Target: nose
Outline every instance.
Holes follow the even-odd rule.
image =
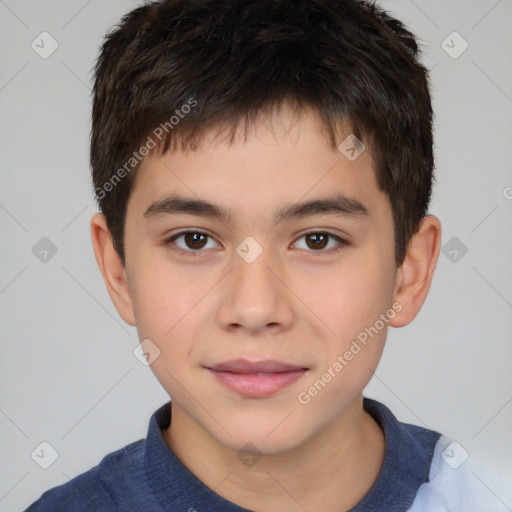
[[[249,334],[254,335],[261,333],[276,333],[290,329],[294,320],[293,296],[284,284],[286,280],[283,269],[276,258],[272,258],[269,251],[264,250],[260,256],[250,263],[235,253],[233,257],[233,268],[227,277],[220,303],[217,312],[217,320],[224,329],[231,331],[245,331]]]

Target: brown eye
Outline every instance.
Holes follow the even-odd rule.
[[[206,252],[202,249],[212,249],[220,247],[211,236],[205,233],[198,231],[185,231],[174,235],[165,241],[165,245],[174,245],[183,251],[191,253],[195,253]]]
[[[314,249],[323,249],[328,245],[329,235],[325,233],[313,233],[311,234],[305,235],[306,243],[309,248]]]
[[[343,248],[344,246],[349,245],[345,240],[338,236],[327,232],[311,232],[303,235],[295,242],[294,247],[311,252],[324,253],[332,253]]]
[[[189,232],[184,235],[184,241],[188,248],[193,249],[200,249],[204,247],[206,243],[208,237],[201,233],[195,233]]]

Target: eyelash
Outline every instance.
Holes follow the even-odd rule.
[[[350,244],[347,241],[340,237],[331,233],[324,231],[311,231],[301,235],[294,243],[296,243],[301,239],[307,236],[316,234],[327,235],[330,239],[334,239],[338,243],[337,247],[326,250],[306,250],[311,253],[329,254],[336,253],[344,247]],[[164,245],[175,245],[174,243],[176,239],[187,234],[197,234],[206,236],[209,239],[214,240],[212,236],[200,230],[186,230],[173,235],[165,240],[163,241]],[[203,249],[196,250],[190,249],[186,250],[176,246],[178,252],[185,255],[195,257],[200,256],[200,253],[205,252]]]

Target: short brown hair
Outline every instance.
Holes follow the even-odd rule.
[[[151,139],[165,152],[176,144],[192,148],[204,131],[216,125],[226,125],[234,130],[244,122],[246,127],[261,113],[289,101],[299,109],[311,107],[319,114],[333,146],[341,141],[336,141],[336,126],[342,123],[367,146],[372,157],[379,188],[387,194],[392,207],[395,237],[395,259],[398,266],[404,261],[408,244],[426,213],[430,201],[434,168],[431,102],[427,71],[418,59],[420,53],[415,38],[402,24],[372,2],[357,0],[163,0],[150,2],[128,13],[106,37],[96,64],[90,158],[94,185],[99,206],[105,216],[118,255],[125,261],[123,238],[126,209],[136,170]],[[155,132],[162,136],[155,142]]]

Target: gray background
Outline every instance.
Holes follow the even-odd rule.
[[[4,1],[0,1],[0,39],[3,61],[0,71],[1,166],[0,221],[2,248],[0,261],[1,359],[0,443],[2,452],[0,472],[0,510],[21,510],[47,489],[63,483],[98,463],[104,455],[145,436],[150,414],[169,398],[148,369],[132,355],[138,341],[135,329],[123,324],[112,306],[93,257],[88,222],[95,210],[89,177],[88,140],[90,125],[90,72],[104,33],[138,2],[131,1]],[[427,303],[413,324],[402,329],[391,329],[385,355],[365,394],[385,402],[401,420],[437,429],[457,440],[474,461],[480,461],[488,473],[477,473],[482,485],[495,492],[512,511],[512,497],[494,483],[499,476],[512,477],[512,281],[511,277],[512,229],[512,1],[392,1],[382,2],[423,40],[425,64],[432,69],[432,86],[436,119],[437,181],[431,211],[442,219],[445,253],[441,255]],[[30,455],[45,440],[60,455],[48,469],[42,469]],[[59,43],[56,51],[44,60],[30,45],[45,30]],[[58,248],[42,262],[31,250],[45,236]],[[454,58],[465,45],[455,31],[469,44],[466,51]],[[51,453],[40,449],[39,464]],[[45,52],[52,47],[46,38]]]

